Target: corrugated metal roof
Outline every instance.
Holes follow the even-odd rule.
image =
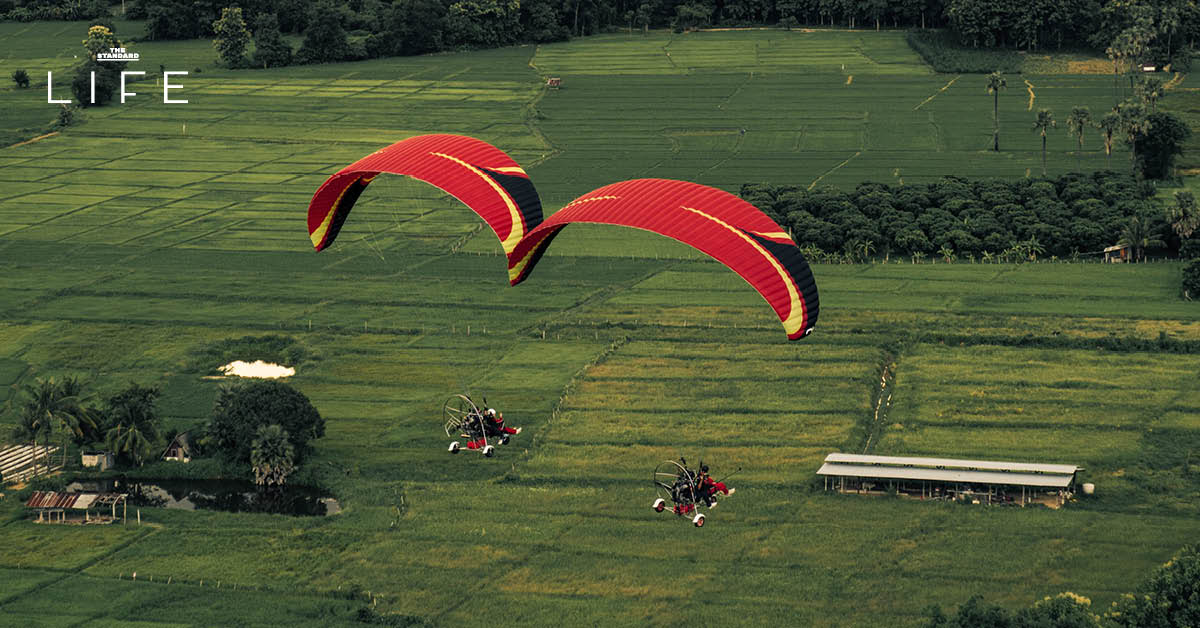
[[[952,470],[977,470],[1061,474],[1072,474],[1082,469],[1074,465],[1030,463],[916,457],[900,457],[830,453],[824,461],[828,463],[844,463],[864,465],[879,465],[905,467],[922,467]]]
[[[26,507],[37,508],[71,508],[74,504],[79,493],[61,493],[40,491],[36,491],[26,503]]]
[[[111,504],[126,496],[119,493],[63,493],[48,491],[36,491],[24,505],[29,508],[60,509],[67,509],[67,508],[84,510],[95,504]]]
[[[1073,478],[1073,474],[1046,474],[1032,473],[938,469],[918,467],[905,467],[862,465],[854,465],[834,462],[825,464],[817,471],[818,475],[833,476],[890,479],[923,480],[949,482],[1062,488],[1069,486]]]

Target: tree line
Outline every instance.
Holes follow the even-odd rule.
[[[135,467],[156,459],[178,433],[164,431],[157,405],[160,389],[135,383],[100,401],[84,382],[76,377],[39,378],[23,387],[15,407],[17,420],[10,436],[18,442],[47,445],[61,438],[62,464],[66,467],[69,443],[80,449],[105,450],[115,454],[118,465]],[[311,441],[324,435],[324,420],[305,395],[284,383],[266,380],[253,380],[221,387],[208,421],[192,434],[193,455],[213,455],[238,468],[250,468],[259,486],[281,486],[311,451]]]
[[[1084,48],[1110,54],[1117,65],[1148,60],[1186,65],[1192,44],[1200,33],[1200,10],[1194,0],[354,0],[337,3],[326,0],[243,0],[232,5],[228,0],[127,0],[125,18],[146,20],[149,39],[188,39],[214,36],[223,9],[238,7],[256,39],[260,29],[270,30],[270,15],[279,32],[309,35],[332,46],[318,54],[297,54],[297,63],[429,53],[441,50],[558,41],[572,37],[612,31],[670,27],[681,30],[711,26],[822,26],[860,28],[948,28],[958,42],[967,46],[1017,49]],[[0,15],[9,20],[92,19],[110,16],[108,4],[99,0],[0,0]]]
[[[989,262],[1034,260],[1049,256],[1070,260],[1100,254],[1108,246],[1119,243],[1130,246],[1136,258],[1144,258],[1148,249],[1200,258],[1200,244],[1176,228],[1182,223],[1196,218],[1195,201],[1190,192],[1179,192],[1175,206],[1164,212],[1152,198],[1155,187],[1127,173],[1104,171],[1092,173],[1073,173],[1053,179],[976,179],[948,176],[929,184],[892,185],[867,182],[848,192],[829,185],[811,189],[798,185],[744,184],[739,194],[786,228],[808,257],[816,261],[866,261],[880,257],[907,256],[916,264],[933,255],[947,262],[962,260]]]

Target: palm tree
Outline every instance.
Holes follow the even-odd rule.
[[[993,253],[985,250],[982,254],[982,261],[985,263],[992,263],[995,257]]]
[[[1046,155],[1047,129],[1056,127],[1056,122],[1053,117],[1051,110],[1043,108],[1038,111],[1037,116],[1032,128],[1036,131],[1040,131],[1042,142],[1042,147],[1043,177],[1046,177]]]
[[[38,436],[45,436],[45,440],[48,445],[50,432],[55,425],[63,426],[64,438],[69,426],[77,427],[86,420],[86,411],[82,409],[78,395],[83,386],[73,377],[61,382],[52,377],[47,379],[37,378],[34,383],[25,385],[24,392],[27,397],[22,412],[22,418],[17,430],[32,438],[34,448],[36,449]],[[66,461],[65,455],[66,443],[64,439],[64,465]]]
[[[1006,88],[1006,81],[1000,72],[993,72],[988,77],[987,91],[994,96],[993,119],[994,123],[993,142],[993,150],[999,152],[998,133],[998,94],[1000,90]]]
[[[1135,261],[1144,261],[1144,252],[1146,248],[1164,245],[1163,241],[1152,234],[1146,221],[1135,214],[1123,229],[1118,244],[1133,248],[1133,257]]]
[[[65,405],[69,411],[59,413],[54,417],[63,433],[63,466],[66,467],[68,438],[73,437],[77,439],[82,438],[86,433],[95,431],[97,424],[97,414],[93,408],[84,407],[83,403],[89,399],[90,395],[85,394],[84,384],[75,377],[67,377],[59,383],[59,392]]]
[[[1136,177],[1137,173],[1137,163],[1135,145],[1137,138],[1150,130],[1150,124],[1143,105],[1132,101],[1126,101],[1119,105],[1116,112],[1119,120],[1119,127],[1130,150],[1130,165]]]
[[[1090,110],[1086,107],[1077,107],[1073,108],[1066,121],[1069,133],[1077,138],[1078,146],[1077,155],[1077,171],[1080,170],[1080,158],[1082,151],[1084,135],[1085,129],[1091,125],[1091,119]]]
[[[283,486],[287,478],[294,470],[294,449],[289,440],[289,433],[278,425],[273,424],[268,426],[260,426],[256,433],[256,437],[252,444],[251,457],[256,483],[261,486]]]
[[[1120,118],[1116,111],[1111,111],[1103,116],[1095,126],[1101,131],[1102,137],[1104,144],[1106,156],[1106,168],[1110,168],[1110,161],[1114,137],[1120,127]]]
[[[1136,94],[1141,98],[1142,102],[1151,107],[1152,111],[1157,112],[1156,104],[1158,99],[1165,95],[1165,89],[1164,82],[1160,78],[1153,76],[1142,76],[1138,80],[1135,90]]]
[[[117,454],[131,459],[140,465],[153,453],[160,438],[157,412],[154,402],[159,393],[158,389],[131,384],[130,387],[109,399],[107,411],[109,426],[106,436],[107,446]]]
[[[14,440],[24,443],[29,442],[35,451],[40,437],[48,441],[50,430],[50,422],[46,420],[44,414],[36,412],[23,411],[18,415],[17,422],[13,427],[11,434]]]
[[[1190,238],[1197,228],[1200,228],[1200,212],[1192,192],[1186,190],[1175,193],[1176,205],[1167,209],[1167,216],[1174,231],[1183,239]]]
[[[943,244],[939,250],[939,254],[943,257],[946,263],[950,263],[954,260],[955,256],[953,248],[947,244]]]
[[[1106,48],[1106,54],[1112,62],[1114,71],[1114,109],[1120,100],[1119,91],[1119,78],[1123,64],[1127,56],[1127,49],[1129,45],[1129,38],[1126,33],[1123,33],[1114,40],[1113,44]]]

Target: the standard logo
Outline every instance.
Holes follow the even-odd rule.
[[[127,52],[125,48],[110,48],[108,52],[99,52],[96,56],[96,61],[115,61],[119,62],[136,61],[140,60],[140,54],[136,52]]]

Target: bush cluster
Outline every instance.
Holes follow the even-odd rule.
[[[1193,259],[1183,269],[1182,287],[1183,295],[1187,300],[1200,300],[1200,259]]]
[[[1088,174],[1068,174],[1056,179],[972,180],[947,176],[934,183],[897,186],[865,182],[849,193],[830,186],[810,190],[797,185],[743,184],[740,195],[787,228],[805,253],[819,261],[829,254],[847,255],[859,260],[891,255],[935,255],[954,258],[979,257],[987,261],[994,257],[1014,261],[1045,256],[1065,257],[1099,253],[1125,236],[1134,217],[1140,219],[1137,226],[1149,231],[1151,241],[1160,240],[1177,250],[1178,244],[1162,212],[1152,202],[1153,186],[1136,181],[1131,175],[1105,171]]]
[[[1017,73],[1021,71],[1022,60],[1019,54],[1013,50],[985,48],[966,48],[959,45],[955,35],[946,31],[913,30],[906,34],[907,43],[936,71],[943,73],[989,73],[995,71],[1006,73]]]
[[[0,0],[0,20],[23,22],[58,20],[74,21],[111,17],[108,3],[101,0],[40,0],[33,2],[14,3]]]

